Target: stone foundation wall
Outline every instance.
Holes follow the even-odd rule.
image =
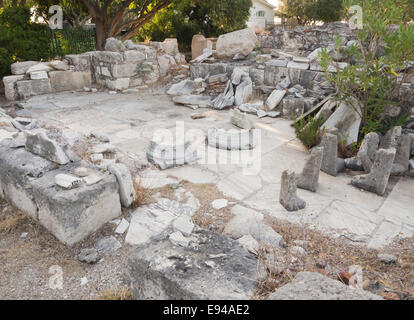
[[[179,53],[176,39],[167,39],[163,42],[153,42],[148,45],[136,44],[129,40],[124,42],[111,38],[109,38],[105,47],[105,51],[95,51],[78,54],[66,55],[62,61],[41,62],[29,61],[11,64],[11,76],[4,77],[5,95],[8,100],[26,99],[33,96],[50,93],[86,89],[94,85],[114,90],[122,90],[147,85],[152,85],[169,74],[170,70],[186,62],[183,54]]]

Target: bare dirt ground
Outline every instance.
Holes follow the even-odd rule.
[[[135,249],[131,246],[125,245],[114,253],[104,256],[97,264],[89,265],[78,260],[79,251],[83,248],[93,247],[99,239],[114,234],[115,224],[108,223],[98,232],[73,248],[69,248],[60,243],[40,225],[0,200],[0,299],[130,299],[126,272],[128,255]],[[398,257],[396,264],[385,264],[377,259],[378,252],[350,242],[345,239],[335,239],[307,227],[279,221],[273,218],[267,217],[267,222],[286,240],[287,248],[283,258],[286,264],[282,273],[270,274],[259,283],[255,299],[263,299],[271,292],[292,280],[299,271],[319,272],[332,278],[347,281],[347,270],[352,265],[362,266],[364,278],[364,288],[388,299],[414,299],[414,238],[396,242],[381,252],[388,252]],[[200,208],[193,220],[200,226],[216,232],[221,232],[225,223],[231,218],[232,199],[228,199],[230,206],[217,213],[212,210],[211,201],[221,196],[214,185],[195,185],[183,180],[182,187],[192,192],[194,196],[200,200]],[[170,186],[149,191],[141,190],[144,204],[152,201],[152,197],[155,193],[164,197],[174,199],[174,190]],[[49,273],[52,266],[61,266],[63,274],[63,289],[50,289],[49,282],[54,273]],[[299,243],[306,249],[306,256],[299,257],[290,255],[289,248]],[[123,237],[118,237],[119,242],[123,243]],[[22,239],[22,233],[27,233],[26,237]]]

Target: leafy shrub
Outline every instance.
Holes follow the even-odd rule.
[[[39,60],[52,57],[53,55],[50,43],[51,38],[49,28],[46,26],[30,22],[31,13],[29,8],[25,7],[8,7],[3,10],[0,16],[0,78],[10,73],[10,64],[18,61]]]
[[[407,115],[401,114],[396,117],[391,116],[391,109],[400,106],[399,93],[401,85],[414,75],[414,69],[409,67],[410,61],[414,61],[414,26],[409,10],[411,0],[363,0],[347,0],[346,7],[353,5],[361,5],[363,12],[364,24],[362,29],[357,31],[357,43],[345,48],[341,46],[341,38],[336,39],[336,51],[347,55],[350,65],[341,71],[338,67],[336,73],[327,73],[328,80],[337,87],[338,94],[337,98],[351,105],[357,100],[362,104],[362,108],[358,111],[362,119],[359,141],[369,132],[374,132],[385,134],[392,126],[405,124],[408,119]],[[336,64],[325,49],[320,54],[322,67],[327,71],[329,66],[336,66]]]
[[[308,117],[309,118],[299,120],[294,122],[294,126],[296,135],[303,145],[309,149],[317,145],[319,145],[326,130],[320,128],[325,121],[323,117],[316,118]]]
[[[280,11],[282,14],[282,16],[298,24],[303,25],[313,23],[320,21],[325,22],[331,22],[340,20],[342,16],[342,0],[282,0],[282,5]]]

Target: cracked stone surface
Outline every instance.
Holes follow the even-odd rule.
[[[235,199],[237,204],[248,207],[273,217],[300,224],[308,223],[334,236],[344,236],[373,248],[380,248],[390,243],[394,237],[404,238],[414,236],[414,179],[409,177],[391,177],[384,197],[355,188],[350,183],[352,177],[343,172],[334,177],[320,171],[319,186],[315,193],[300,189],[300,197],[307,202],[307,207],[292,214],[283,208],[278,201],[282,172],[288,169],[300,173],[304,167],[308,152],[295,137],[294,129],[290,126],[291,121],[267,117],[262,119],[254,119],[254,126],[261,130],[261,146],[246,152],[257,152],[248,159],[256,159],[260,165],[258,170],[245,176],[242,163],[231,163],[232,159],[240,158],[240,151],[220,150],[206,146],[206,161],[165,170],[160,176],[158,170],[151,169],[154,174],[143,175],[147,184],[166,185],[182,180],[188,180],[198,184],[213,183],[224,196]],[[177,121],[184,121],[185,130],[201,130],[205,134],[220,121],[230,121],[232,110],[210,110],[206,118],[195,120],[191,119],[192,110],[184,106],[175,105],[168,95],[159,93],[155,88],[151,91],[137,93],[112,95],[103,92],[93,93],[69,92],[32,97],[24,105],[17,116],[29,116],[53,123],[61,129],[65,137],[75,137],[79,134],[87,134],[95,130],[108,137],[118,151],[143,164],[148,165],[145,154],[148,144],[157,129],[169,129],[174,133]],[[177,216],[173,215],[171,221]]]

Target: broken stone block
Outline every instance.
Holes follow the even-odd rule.
[[[398,143],[402,134],[402,127],[400,126],[395,126],[386,133],[386,134],[381,140],[379,148],[382,149],[386,149],[393,148],[397,149],[398,145]]]
[[[287,67],[288,61],[289,60],[281,59],[274,59],[264,63],[267,65],[265,66],[274,67]]]
[[[203,63],[196,63],[190,65],[190,78],[194,80],[195,79],[200,78],[204,79],[208,76],[214,76],[212,75],[222,74],[227,72],[227,64],[223,63],[215,63],[211,64]]]
[[[231,81],[233,85],[238,85],[249,76],[249,74],[238,67],[235,67],[233,70],[231,77]]]
[[[225,91],[212,101],[212,107],[215,109],[221,110],[227,107],[233,106],[235,100],[233,87],[231,81],[229,80],[225,89]]]
[[[208,77],[207,81],[206,81],[208,84],[219,83],[219,82],[224,83],[228,81],[228,75],[226,74],[217,74],[219,75],[215,75]]]
[[[173,225],[173,227],[174,231],[178,231],[179,232],[183,235],[187,237],[189,237],[193,231],[193,230],[195,226],[193,222],[192,221],[191,217],[183,215],[174,220]]]
[[[255,258],[246,251],[240,244],[221,235],[208,231],[201,230],[195,232],[192,237],[194,244],[187,247],[174,246],[169,240],[167,235],[145,246],[138,247],[129,259],[129,274],[133,299],[189,300],[224,300],[233,299],[238,300],[251,299],[254,293],[257,279]]]
[[[127,78],[135,76],[139,75],[138,74],[138,68],[137,70],[138,64],[136,63],[125,63],[121,64],[116,64],[111,66],[111,74],[112,74],[114,78]]]
[[[48,77],[48,75],[46,71],[35,71],[30,73],[30,79],[32,80],[47,79]]]
[[[240,111],[252,114],[257,114],[258,111],[261,110],[263,111],[263,105],[264,107],[263,101],[260,101],[256,102],[252,102],[243,104],[238,107],[238,108]]]
[[[219,210],[224,208],[227,207],[228,203],[228,200],[226,199],[218,199],[214,200],[211,204],[214,209]]]
[[[167,92],[167,94],[176,96],[177,95],[191,95],[197,88],[195,81],[191,80],[184,80],[178,83],[174,84],[173,84]]]
[[[286,94],[286,91],[284,90],[274,90],[271,94],[266,101],[265,105],[268,110],[274,110],[279,104],[282,100]]]
[[[232,57],[239,53],[245,56],[247,56],[253,51],[256,46],[258,39],[255,33],[252,29],[248,28],[247,29],[239,30],[219,36],[216,46],[217,55],[220,57]]]
[[[125,233],[129,226],[129,222],[125,219],[124,220],[124,217],[118,225],[115,231],[116,234],[120,234],[121,235]]]
[[[5,96],[7,100],[13,101],[18,99],[19,97],[16,87],[16,82],[24,79],[24,75],[12,75],[14,76],[9,76],[3,77],[3,81],[5,92]]]
[[[242,129],[251,130],[253,127],[253,125],[251,121],[250,121],[245,113],[241,113],[238,109],[235,109],[232,114],[231,121],[232,124]]]
[[[282,177],[281,183],[280,196],[279,200],[282,205],[286,210],[290,211],[296,211],[306,208],[306,202],[302,199],[298,197],[296,193],[297,189],[297,178],[295,173],[287,170],[283,172]]]
[[[145,61],[146,59],[146,55],[143,53],[139,51],[135,50],[128,50],[123,53],[125,61],[131,63],[141,63]]]
[[[162,51],[169,55],[173,56],[178,53],[179,53],[178,44],[178,42],[176,38],[166,38],[161,44]]]
[[[373,162],[375,161],[376,153],[378,149],[380,138],[378,134],[374,133],[370,133],[365,136],[365,137],[360,149],[357,155],[357,159],[359,160],[363,167],[365,172],[368,173],[370,172]]]
[[[46,133],[43,130],[38,132],[34,133],[27,132],[26,139],[26,150],[58,164],[63,165],[69,163],[69,159],[61,147],[54,141],[47,137]]]
[[[129,88],[130,84],[130,78],[119,78],[115,80],[106,79],[105,82],[106,87],[111,90],[125,90]]]
[[[66,189],[70,189],[75,188],[81,185],[82,184],[82,180],[76,177],[66,174],[59,174],[55,176],[55,183],[59,186]]]
[[[53,91],[57,92],[77,90],[86,87],[90,87],[92,84],[92,76],[90,71],[77,72],[71,71],[54,71],[49,73],[50,80],[51,86]]]
[[[344,140],[346,145],[347,146],[358,142],[359,131],[362,119],[361,116],[361,111],[362,109],[359,103],[356,99],[353,99],[352,104],[348,104],[342,101],[337,109],[322,126],[322,128],[332,129],[337,127],[340,140]]]
[[[212,42],[204,37],[203,35],[194,35],[192,39],[192,43],[191,47],[192,51],[192,57],[193,61],[195,59],[204,53],[204,49],[207,49],[212,50],[213,48]]]
[[[397,145],[396,154],[393,166],[391,173],[393,175],[401,175],[407,172],[408,172],[409,168],[410,152],[411,141],[411,137],[407,134],[403,134],[400,138]]]
[[[69,67],[67,61],[53,60],[55,61],[52,61],[48,62],[48,66],[52,67],[53,69],[61,71],[65,71],[69,70]]]
[[[12,75],[22,75],[26,74],[29,68],[35,65],[39,64],[39,62],[33,61],[26,61],[22,62],[17,62],[10,65]]]
[[[87,249],[82,249],[78,256],[78,260],[85,263],[92,264],[97,263],[99,260],[100,259],[98,251],[94,248],[85,248]]]
[[[376,193],[381,196],[385,194],[386,189],[391,172],[393,163],[395,158],[396,150],[392,148],[393,149],[382,149],[378,150],[376,154],[376,158],[369,174],[357,176],[352,179],[351,183],[356,187],[366,190],[370,192]]]
[[[173,102],[177,103],[178,104],[196,106],[202,108],[206,108],[210,106],[211,106],[212,102],[210,98],[211,97],[206,96],[196,95],[180,95],[182,96],[177,96],[173,97]]]
[[[282,114],[290,119],[294,119],[304,114],[305,110],[305,102],[303,98],[289,97],[287,97],[283,99],[282,104]]]
[[[319,147],[320,148],[312,148],[310,156],[306,160],[304,168],[302,172],[298,177],[297,182],[297,187],[303,189],[315,192],[317,191],[319,178],[319,173],[321,168],[323,156],[323,148]]]
[[[262,55],[257,55],[255,58],[256,62],[260,64],[263,64],[269,61],[270,60],[272,60],[272,55],[270,54],[260,54]]]
[[[336,177],[338,173],[343,170],[345,164],[343,159],[338,158],[338,138],[335,134],[325,133],[322,139],[320,146],[324,148],[323,157],[321,168],[322,171],[328,174]]]
[[[109,171],[116,176],[119,185],[120,197],[122,206],[126,208],[130,207],[136,198],[136,194],[132,180],[131,173],[129,169],[123,164],[119,163],[115,163],[108,166]]]
[[[229,126],[219,127],[213,127],[208,130],[208,144],[213,147],[220,149],[227,150],[250,150],[256,147],[258,144],[259,135],[257,131],[253,130],[235,129],[229,122]]]
[[[173,245],[175,245],[183,247],[188,247],[189,243],[189,240],[185,238],[181,232],[180,232],[177,231],[171,234],[170,233],[169,239]]]
[[[251,77],[247,77],[237,86],[234,98],[234,105],[239,106],[247,102],[251,99],[253,92],[253,84],[250,78]]]
[[[299,272],[296,276],[293,282],[281,287],[275,292],[269,295],[268,300],[383,300],[383,298],[366,291],[359,289],[352,288],[337,280],[332,279],[315,272]]]
[[[309,63],[302,63],[291,61],[287,64],[287,68],[290,68],[304,70],[308,70],[310,66]]]
[[[48,72],[53,71],[53,68],[48,65],[48,63],[43,63],[43,62],[32,66],[28,69],[27,69],[26,73],[38,72],[43,71]]]
[[[237,242],[238,242],[249,252],[257,256],[260,249],[260,247],[259,242],[250,235],[246,235],[237,240]]]
[[[207,60],[213,55],[213,51],[209,49],[204,49],[203,54],[202,54],[196,58],[191,61],[191,63],[201,63]]]
[[[53,91],[51,85],[51,79],[42,79],[38,80],[25,80],[17,81],[16,84],[17,91],[19,98],[24,99],[26,99],[32,96],[33,96],[50,93]]]

